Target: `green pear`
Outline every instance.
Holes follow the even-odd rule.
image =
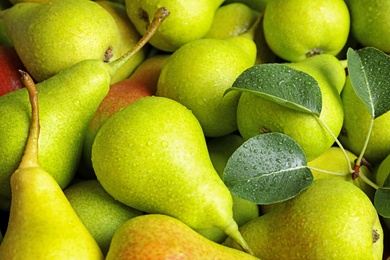
[[[151,0],[147,1],[141,0],[125,0],[127,12],[130,19],[139,32],[143,35],[150,21],[153,14],[159,6],[164,6],[171,11],[171,15],[158,31],[154,37],[150,41],[151,45],[160,50],[168,52],[173,52],[186,43],[202,38],[206,35],[212,24],[215,12],[219,6],[223,3],[223,0],[197,0],[193,1],[175,0]]]
[[[205,135],[211,137],[222,136],[237,131],[236,112],[237,104],[241,93],[238,91],[232,91],[224,95],[226,90],[231,87],[236,78],[246,69],[254,65],[256,57],[256,46],[253,40],[245,35],[223,39],[204,38],[190,42],[182,46],[171,55],[162,69],[158,83],[156,95],[174,99],[191,110],[197,118],[202,126]]]
[[[156,91],[158,79],[161,70],[165,62],[169,55],[165,54],[161,54],[159,55],[154,55],[141,63],[130,77],[126,79],[113,84],[111,84],[109,92],[101,102],[95,114],[89,123],[86,131],[83,146],[82,158],[81,165],[82,163],[81,177],[89,179],[96,177],[93,171],[91,159],[91,151],[93,142],[96,135],[101,127],[111,115],[138,99],[142,97],[153,95]]]
[[[53,177],[38,165],[38,142],[40,129],[39,122],[39,102],[37,89],[32,79],[27,73],[23,72],[22,77],[30,96],[31,104],[31,125],[24,155],[18,168],[11,176],[12,199],[8,225],[4,238],[0,246],[0,259],[7,259],[103,259],[103,255],[97,243],[83,224],[69,203],[61,188]]]
[[[214,17],[213,22],[205,38],[209,38],[224,39],[237,36],[247,32],[251,28],[258,18],[260,14],[246,5],[241,3],[230,3],[232,4],[221,5],[216,11]]]
[[[365,192],[367,196],[371,199],[374,197],[375,189],[369,185],[360,178],[353,179],[350,169],[353,169],[355,161],[358,156],[349,151],[345,150],[347,156],[349,161],[347,161],[345,156],[341,148],[337,147],[331,147],[326,151],[322,154],[313,160],[307,163],[315,179],[324,178],[338,178],[352,183],[358,187]],[[372,171],[366,166],[362,165],[360,168],[361,173],[374,182],[374,175]]]
[[[350,77],[348,75],[343,92],[341,94],[344,112],[344,118],[343,127],[339,139],[343,146],[355,154],[360,154],[364,146],[369,130],[372,118],[366,107],[356,94],[351,83]],[[379,165],[381,161],[385,159],[388,154],[390,154],[390,112],[387,112],[374,120],[371,134],[363,157],[372,165]]]
[[[251,93],[246,92],[241,94],[237,109],[237,118],[238,130],[245,140],[262,133],[271,132],[281,132],[293,138],[302,148],[306,155],[308,161],[313,160],[332,146],[335,141],[334,137],[316,120],[314,116],[307,113],[297,111]],[[339,92],[344,84],[345,80],[345,72],[339,61],[333,56],[329,54],[322,54],[311,57],[299,62],[284,64],[293,68],[307,73],[313,77],[318,82],[322,95],[322,109],[319,117],[322,121],[332,132],[336,136],[338,136],[342,127],[344,113]]]
[[[127,15],[126,9],[124,5],[119,3],[106,0],[102,0],[100,1],[94,1],[97,3],[109,12],[114,19],[116,23],[119,30],[119,38],[120,44],[117,51],[117,55],[122,56],[136,45],[136,43],[140,40],[141,36],[136,29],[130,20]],[[146,45],[140,50],[113,75],[111,82],[111,84],[114,84],[129,77],[134,71],[141,62],[146,58],[149,47]]]
[[[151,96],[139,99],[111,116],[101,128],[95,138],[92,148],[92,163],[97,178],[107,192],[116,199],[129,206],[147,213],[157,213],[169,215],[179,219],[194,229],[219,228],[239,242],[246,251],[250,252],[238,231],[238,227],[233,218],[231,194],[212,165],[203,132],[198,120],[189,109],[174,100],[163,97]]]
[[[85,226],[94,238],[100,247],[105,256],[107,252],[112,238],[117,228],[118,228],[129,219],[144,214],[141,211],[131,208],[116,200],[104,190],[100,183],[96,180],[85,180],[73,184],[65,189],[64,193],[74,210]]]
[[[228,160],[235,150],[245,142],[242,137],[236,134],[228,134],[228,135],[220,137],[209,138],[207,141],[207,145],[210,157],[214,167],[221,178],[223,178],[223,173]],[[252,202],[241,198],[233,194],[232,193],[233,205],[233,218],[237,223],[239,227],[247,222],[252,219],[259,216],[259,206]],[[222,243],[227,237],[227,236],[222,230],[215,228],[208,229],[196,230],[199,233],[211,240],[218,243]]]
[[[390,42],[390,17],[388,14],[390,11],[390,2],[386,0],[366,1],[360,0],[347,0],[351,18],[351,30],[353,35],[361,45],[365,46],[369,46],[377,48],[387,53],[390,53],[390,47],[388,43]]]
[[[112,54],[114,59],[119,58],[119,31],[114,19],[105,9],[93,1],[87,0],[53,0],[53,1],[42,3],[24,2],[13,6],[6,11],[3,18],[7,33],[13,42],[17,52],[30,75],[38,82],[40,82],[73,65],[80,61],[87,59],[92,59],[109,60]]]
[[[310,187],[292,199],[282,203],[269,212],[249,222],[240,228],[240,230],[257,257],[265,260],[270,259],[351,259],[374,259],[381,260],[383,252],[383,230],[376,211],[370,199],[357,187],[349,182],[334,178],[321,178],[314,181]],[[239,249],[229,237],[223,245]]]
[[[386,179],[390,174],[390,153],[378,166],[375,171],[375,179],[376,183],[379,187],[383,187],[384,183]],[[387,218],[383,217],[383,223],[388,227],[386,228],[390,229],[390,218]]]
[[[98,59],[91,59],[82,61],[46,80],[36,85],[40,93],[41,119],[41,132],[39,146],[39,155],[41,167],[51,174],[59,184],[61,188],[65,188],[73,178],[78,167],[81,156],[84,136],[89,122],[95,113],[100,103],[108,93],[112,74],[119,68],[141,48],[146,44],[164,18],[170,13],[164,8],[160,8],[157,13],[154,21],[151,26],[151,31],[137,43],[136,47],[120,58],[108,63]],[[30,117],[30,108],[26,87],[0,96],[0,153],[2,157],[0,164],[0,195],[10,198],[11,192],[9,180],[11,175],[17,168],[23,153],[28,133]]]
[[[182,222],[172,217],[159,214],[148,214],[130,219],[117,229],[114,235],[106,260],[143,259],[223,259],[227,260],[232,259],[237,259],[248,260],[257,258],[241,251],[224,246],[211,241],[203,237]]]
[[[313,1],[299,0],[273,0],[266,3],[263,20],[264,34],[267,42],[272,51],[281,58],[285,60],[294,62],[303,60],[313,55],[317,54],[326,53],[336,55],[342,50],[347,40],[350,29],[350,19],[348,7],[343,0],[330,0],[326,1],[318,0]]]

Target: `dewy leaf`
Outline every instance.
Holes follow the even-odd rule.
[[[313,176],[311,172],[307,167],[306,157],[300,146],[290,137],[281,133],[273,132],[252,137],[243,143],[232,155],[229,159],[225,168],[223,180],[231,192],[237,196],[259,204],[268,204],[283,201],[292,198],[311,185],[313,181]]]
[[[317,81],[313,77],[306,73],[292,68],[286,65],[280,64],[258,64],[244,71],[236,80],[228,91],[236,89],[235,90],[247,91],[263,97],[282,105],[302,112],[311,113],[318,115],[321,113],[322,105],[322,96],[320,88]]]
[[[357,95],[362,101],[367,108],[369,112],[374,119],[380,116],[390,110],[390,56],[375,48],[371,47],[366,47],[355,51],[349,47],[347,54],[348,71],[352,85]]]
[[[389,174],[385,181],[383,187],[379,188],[375,193],[374,200],[374,205],[379,215],[386,218],[390,218],[390,176]]]

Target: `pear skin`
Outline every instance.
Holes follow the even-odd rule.
[[[83,145],[82,164],[81,176],[88,179],[95,178],[95,174],[93,172],[91,158],[91,150],[94,138],[101,127],[107,120],[110,116],[138,99],[147,96],[154,95],[156,91],[158,78],[162,67],[169,55],[155,55],[143,61],[129,78],[111,85],[108,93],[102,101],[87,128]]]
[[[142,215],[129,220],[119,227],[113,237],[109,251],[106,258],[107,260],[142,259],[223,259],[227,260],[232,259],[259,259],[250,254],[218,244],[207,239],[197,233],[182,222],[174,218],[165,215],[155,214]]]
[[[249,222],[240,228],[241,232],[256,256],[262,259],[369,259],[381,260],[383,252],[383,230],[377,213],[372,203],[363,191],[349,182],[335,178],[323,178],[315,180],[309,188],[292,199],[281,203],[269,212]],[[239,248],[229,237],[223,245]]]
[[[250,253],[249,249],[239,233],[237,224],[233,218],[231,194],[215,170],[209,156],[204,134],[198,120],[189,109],[174,100],[163,97],[151,96],[139,99],[110,117],[101,128],[95,138],[92,148],[92,163],[97,178],[108,193],[121,202],[129,206],[148,213],[156,213],[169,215],[179,219],[191,227],[200,229],[215,227],[222,229],[228,235],[233,237]]]
[[[20,80],[20,74],[18,71],[19,69],[23,70],[25,68],[19,57],[16,52],[14,46],[0,46],[0,96],[10,92],[24,87],[23,83]]]
[[[52,258],[61,259],[104,259],[99,246],[74,211],[59,185],[53,177],[39,166],[38,159],[39,115],[37,90],[35,85],[27,73],[22,72],[23,81],[28,89],[30,96],[32,110],[30,134],[26,146],[25,153],[19,167],[11,176],[12,198],[8,226],[0,247],[0,259],[48,259]]]

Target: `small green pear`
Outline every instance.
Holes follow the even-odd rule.
[[[348,0],[347,3],[350,11],[351,21],[351,28],[353,36],[357,39],[358,42],[364,46],[369,46],[377,48],[385,52],[390,54],[390,45],[388,44],[390,41],[390,17],[388,14],[390,11],[390,2],[386,0],[367,1],[361,0]]]
[[[344,113],[344,118],[343,127],[339,137],[339,139],[343,146],[355,154],[360,154],[365,144],[365,141],[369,132],[372,117],[363,103],[356,94],[351,83],[350,77],[348,75],[344,89],[341,95]],[[374,166],[379,165],[381,161],[385,159],[388,154],[390,154],[390,112],[387,112],[374,120],[370,137],[365,152],[363,156],[368,162]]]
[[[222,136],[233,132],[237,130],[236,109],[241,92],[237,91],[231,91],[225,95],[225,91],[230,87],[238,76],[246,69],[254,65],[256,57],[256,46],[253,40],[245,36],[241,35],[236,37],[231,37],[227,39],[221,39],[205,38],[192,41],[182,46],[171,55],[162,69],[158,83],[156,95],[173,99],[191,109],[201,124],[205,135],[211,137]]]
[[[11,176],[12,199],[8,225],[4,238],[0,246],[0,259],[6,259],[104,259],[99,246],[76,214],[63,192],[61,188],[53,177],[39,166],[38,159],[38,142],[40,129],[39,118],[38,92],[34,83],[27,73],[22,72],[22,79],[25,84],[30,96],[32,110],[30,131],[23,158],[18,168]]]
[[[178,102],[164,97],[148,96],[135,101],[110,117],[101,128],[95,138],[92,148],[92,164],[97,178],[107,192],[116,199],[129,206],[147,213],[155,213],[166,214],[177,218],[194,229],[219,228],[239,242],[246,251],[250,252],[238,231],[238,227],[233,218],[231,193],[225,185],[212,165],[208,151],[204,134],[198,120],[190,110]]]
[[[340,147],[334,147],[336,146],[330,148],[322,154],[313,160],[307,163],[315,179],[322,178],[339,178],[352,183],[364,191],[369,198],[373,200],[375,189],[369,185],[360,178],[353,179],[350,169],[353,169],[355,161],[358,156],[349,151],[344,149],[348,158],[348,162],[345,155]],[[361,173],[374,182],[374,175],[372,171],[366,166],[362,165],[360,168]]]
[[[118,59],[108,63],[98,59],[90,59],[82,61],[46,80],[36,85],[40,93],[41,121],[41,131],[39,147],[40,166],[52,175],[59,184],[61,188],[65,188],[73,178],[79,165],[86,128],[96,111],[100,103],[108,93],[112,75],[141,48],[145,45],[164,19],[169,15],[169,11],[161,7],[156,13],[154,21],[151,25],[149,33],[142,38],[133,49]],[[29,127],[31,108],[29,104],[26,87],[0,96],[0,153],[2,157],[0,164],[0,195],[10,198],[11,192],[9,179],[11,175],[17,168],[23,153]]]
[[[182,222],[169,216],[158,214],[148,214],[130,219],[117,229],[113,237],[109,251],[105,260],[146,259],[218,259],[233,260],[240,259],[244,260],[259,259],[249,254],[215,243],[203,237]]]
[[[112,238],[116,230],[125,222],[129,219],[144,214],[141,211],[134,209],[123,204],[116,200],[104,190],[100,183],[95,179],[93,180],[87,180],[78,182],[71,185],[64,190],[64,193],[70,204],[82,222],[94,238],[100,247],[104,255],[106,255]]]
[[[238,130],[245,140],[256,135],[268,132],[281,132],[293,138],[302,148],[306,155],[308,161],[313,160],[332,146],[335,141],[334,137],[319,123],[315,117],[307,113],[297,111],[251,93],[246,92],[241,94],[237,109],[237,118]],[[293,63],[284,63],[286,65],[309,74],[318,82],[322,96],[322,106],[321,113],[319,117],[322,121],[332,132],[337,137],[342,129],[344,114],[339,92],[344,84],[345,80],[345,72],[339,61],[333,56],[329,54],[322,54],[311,57],[299,62]]]
[[[141,36],[136,29],[130,20],[127,15],[126,9],[124,5],[119,3],[106,0],[94,1],[105,9],[114,19],[117,25],[119,32],[119,49],[115,53],[116,56],[122,56],[136,45],[136,44],[141,38]],[[129,77],[143,60],[146,58],[149,49],[147,44],[140,50],[120,68],[118,70],[113,76],[111,80],[111,84],[114,84]]]
[[[343,0],[330,0],[326,1],[318,0],[311,1],[299,0],[273,0],[267,2],[264,13],[263,24],[265,38],[269,46],[277,56],[287,61],[294,62],[301,61],[315,54],[328,53],[336,56],[343,48],[347,40],[350,29],[350,17],[348,8],[346,4]]]
[[[143,35],[154,13],[159,6],[164,6],[171,11],[171,15],[158,31],[154,37],[150,41],[151,45],[160,50],[168,52],[173,52],[186,43],[205,37],[213,21],[215,12],[219,6],[223,3],[223,0],[195,0],[191,1],[177,0],[151,0],[147,1],[141,0],[125,0],[127,12],[130,19],[139,32]]]
[[[328,259],[370,259],[381,260],[383,252],[383,230],[377,213],[371,201],[362,190],[349,182],[334,178],[321,178],[314,181],[310,187],[292,199],[281,203],[269,212],[249,222],[240,228],[241,233],[252,248],[256,256],[262,259]],[[239,249],[229,237],[223,245]]]
[[[225,4],[219,7],[215,12],[213,22],[205,38],[209,38],[224,39],[237,36],[247,32],[251,28],[258,18],[260,14],[246,5],[241,3],[231,3],[229,4]]]
[[[15,47],[18,54],[30,75],[38,82],[45,80],[63,70],[70,67],[80,61],[87,59],[92,59],[109,60],[111,54],[114,59],[120,57],[118,50],[119,46],[119,31],[114,19],[108,12],[94,1],[86,0],[55,0],[42,3],[25,2],[15,5],[6,11],[3,18],[6,30]]]

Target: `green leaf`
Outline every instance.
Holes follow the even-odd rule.
[[[225,168],[223,180],[231,192],[237,196],[259,204],[267,204],[279,202],[292,198],[310,186],[313,181],[313,176],[311,172],[307,167],[306,157],[303,151],[296,141],[290,137],[281,133],[273,132],[252,137],[243,143],[232,155],[229,159]]]
[[[228,91],[233,90],[237,90],[246,91],[258,95],[282,105],[302,112],[320,114],[322,107],[322,96],[320,88],[317,81],[313,77],[306,73],[292,68],[286,65],[280,64],[258,64],[244,71],[236,80]]]
[[[362,101],[374,119],[380,116],[390,110],[390,57],[383,52],[373,47],[366,47],[355,51],[349,47],[347,54],[347,64],[351,82],[354,89],[357,95]]]
[[[376,190],[374,198],[374,205],[379,215],[384,216],[382,217],[390,218],[390,175],[388,175],[384,183],[383,187],[380,188]]]

